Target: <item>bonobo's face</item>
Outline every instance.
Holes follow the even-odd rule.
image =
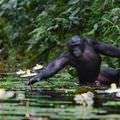
[[[81,57],[84,50],[84,39],[82,39],[78,36],[74,36],[74,38],[73,36],[69,42],[68,41],[68,46],[71,53],[76,57]]]
[[[82,50],[78,47],[80,46],[73,46],[72,51],[73,55],[77,57],[83,56],[82,55]]]

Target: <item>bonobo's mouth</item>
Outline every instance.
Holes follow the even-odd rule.
[[[83,56],[82,55],[82,51],[78,50],[80,51],[74,50],[76,51],[73,51],[74,56],[79,57]]]

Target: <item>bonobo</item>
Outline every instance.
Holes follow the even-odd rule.
[[[69,65],[73,66],[76,70],[78,74],[80,84],[83,85],[94,85],[109,84],[113,82],[117,83],[118,85],[119,77],[119,72],[116,70],[112,68],[101,68],[101,55],[104,55],[112,57],[116,57],[120,58],[120,49],[117,48],[112,46],[111,44],[107,44],[97,41],[94,39],[80,38],[78,35],[74,36],[68,41],[68,50],[66,51],[62,54],[56,59],[50,63],[42,70],[27,83],[29,85],[34,83],[40,81],[44,80],[52,76],[58,72],[60,70],[66,66]]]

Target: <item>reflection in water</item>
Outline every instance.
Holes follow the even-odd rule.
[[[84,106],[76,104],[73,99],[75,95],[74,92],[76,90],[70,89],[53,89],[53,90],[49,88],[45,89],[40,89],[39,86],[33,86],[32,90],[24,85],[24,83],[16,79],[16,80],[12,81],[12,86],[8,88],[10,91],[14,91],[16,95],[13,98],[9,99],[3,99],[5,100],[0,99],[0,120],[17,120],[21,119],[36,120],[51,120],[55,119],[56,120],[60,120],[64,119],[64,120],[68,119],[72,120],[83,119],[110,119],[114,118],[115,119],[120,119],[119,113],[120,103],[120,99],[114,94],[105,94],[101,93],[97,94],[95,92],[95,96],[94,100],[95,104],[94,106]],[[6,88],[8,87],[7,85]]]

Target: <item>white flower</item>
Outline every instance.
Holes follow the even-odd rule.
[[[117,92],[116,95],[116,97],[120,97],[120,92]]]
[[[18,75],[26,74],[25,73],[25,71],[24,71],[20,69],[20,70],[15,73]]]
[[[94,94],[92,92],[88,91],[87,93],[79,94],[75,95],[74,99],[77,104],[83,104],[81,105],[88,106],[93,105],[94,102],[93,97],[94,99]]]
[[[43,68],[43,66],[38,64],[35,64],[37,65],[33,67],[33,70],[39,70]]]
[[[31,73],[29,69],[27,69],[26,72],[27,73],[20,76],[21,77],[25,77],[23,78],[27,77],[31,77],[37,75],[37,73],[33,72],[35,73]]]

